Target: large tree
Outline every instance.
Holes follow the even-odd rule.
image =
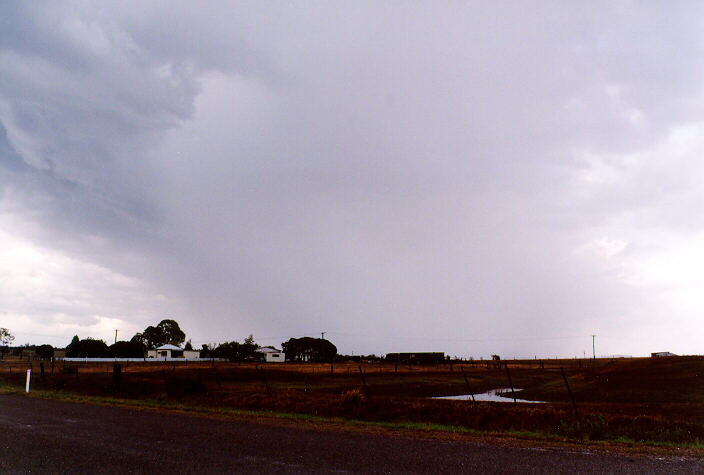
[[[10,332],[7,328],[0,328],[0,358],[3,358],[7,351],[7,347],[14,341],[15,337]]]
[[[110,346],[109,348],[110,356],[118,358],[143,358],[145,355],[145,346],[141,342],[135,341],[118,341]]]
[[[249,335],[242,344],[236,341],[222,343],[215,348],[209,353],[212,357],[219,358],[225,358],[231,361],[242,361],[258,357],[256,351],[259,346],[255,343],[253,335]]]
[[[80,340],[75,336],[70,344],[66,348],[66,357],[82,357],[93,358],[110,357],[110,355],[108,347],[104,341],[91,338]]]
[[[141,333],[135,334],[131,340],[133,342],[140,342],[148,348],[153,349],[166,344],[170,344],[180,346],[185,340],[185,334],[180,328],[177,322],[171,319],[164,319],[156,326],[149,326]]]
[[[337,347],[329,341],[324,339],[308,337],[292,338],[287,341],[282,343],[282,348],[285,353],[288,360],[300,361],[323,362],[332,362],[337,354]]]
[[[35,351],[37,356],[41,358],[42,359],[51,359],[54,355],[54,347],[48,344],[43,344],[45,345],[38,346]]]
[[[4,346],[8,346],[13,342],[15,338],[10,332],[7,328],[0,328],[0,345]]]

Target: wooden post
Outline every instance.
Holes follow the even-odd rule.
[[[218,388],[221,389],[222,387],[221,381],[220,380],[216,369],[214,365],[213,364],[212,369],[217,385],[218,383]]]
[[[40,366],[41,380],[43,384],[45,381],[45,371],[43,362],[40,362]]]
[[[116,394],[120,389],[121,383],[121,369],[122,369],[120,364],[113,364],[113,390]]]
[[[330,365],[330,371],[331,377],[334,373],[334,366],[332,362]]]
[[[267,394],[271,393],[270,392],[270,389],[268,383],[263,367],[259,367],[260,372],[264,383],[266,388]]]
[[[512,395],[514,400],[514,405],[517,406],[517,401],[515,395],[515,389],[513,385],[508,366],[506,363],[505,366],[506,372],[509,382],[512,391]]]
[[[362,369],[361,365],[358,366],[363,385],[364,391],[367,398],[369,398],[369,391]]]
[[[560,366],[561,373],[568,392],[570,398],[572,403],[575,414],[575,416],[578,416],[578,412],[575,400],[572,393],[565,374],[564,369]]]
[[[472,390],[471,389],[468,379],[464,370],[464,367],[461,367],[461,369],[467,388],[468,391],[471,396],[472,400],[474,405],[476,405],[476,401]]]

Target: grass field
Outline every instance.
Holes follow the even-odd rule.
[[[93,397],[107,396],[127,401],[149,401],[155,404],[177,404],[184,407],[262,411],[342,418],[379,423],[428,424],[480,431],[533,434],[579,441],[619,441],[701,448],[704,440],[704,357],[577,360],[522,360],[504,362],[500,368],[486,362],[469,362],[430,366],[342,363],[329,364],[181,363],[122,363],[120,386],[115,388],[112,363],[44,363],[44,378],[38,361],[0,361],[0,383],[10,387],[23,388],[27,367],[32,366],[32,389]],[[439,400],[429,397],[482,392],[509,386],[509,375],[520,399],[548,401],[544,404],[524,404]],[[560,369],[563,368],[576,404],[576,414]]]

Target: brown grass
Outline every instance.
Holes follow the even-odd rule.
[[[113,395],[121,398],[176,401],[187,405],[287,412],[385,422],[423,422],[458,426],[485,431],[522,431],[543,433],[576,440],[604,440],[625,439],[679,444],[694,443],[704,439],[704,359],[699,357],[582,361],[570,360],[543,362],[544,370],[536,360],[509,362],[512,379],[517,388],[525,389],[518,397],[551,401],[547,404],[470,403],[466,401],[433,400],[427,397],[466,393],[467,387],[459,366],[464,367],[473,393],[508,385],[505,371],[482,362],[427,367],[386,364],[361,364],[370,397],[363,388],[358,363],[340,363],[328,364],[183,363],[122,363],[122,386],[117,390],[112,383],[112,363],[56,363],[51,374],[51,363],[44,363],[45,375],[42,382],[38,362],[31,362],[33,370],[32,387],[94,396]],[[23,385],[28,361],[1,361],[0,381],[15,386]],[[565,368],[579,408],[579,417],[575,417],[559,369],[561,363]],[[266,377],[269,393],[262,377],[262,369]]]

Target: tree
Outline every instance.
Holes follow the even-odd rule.
[[[69,344],[66,348],[66,355],[70,357],[70,353],[71,354],[77,351],[78,346],[80,342],[80,339],[78,335],[74,335],[74,336]]]
[[[249,335],[242,344],[236,341],[222,343],[212,350],[212,357],[219,358],[225,358],[231,361],[240,361],[252,359],[257,359],[257,353],[256,351],[259,346],[254,341],[253,335]]]
[[[66,357],[82,357],[93,358],[110,357],[110,353],[108,347],[104,341],[91,338],[75,341],[79,338],[76,336],[66,349]]]
[[[54,347],[48,344],[43,344],[45,345],[38,346],[35,351],[36,355],[40,357],[42,359],[49,359],[53,357],[54,355]]]
[[[282,348],[288,360],[319,362],[332,362],[337,354],[337,347],[327,340],[323,339],[308,337],[301,338],[292,338],[282,344]]]
[[[0,328],[0,344],[3,346],[9,346],[15,339],[14,335],[11,334],[7,328]]]
[[[180,346],[185,340],[185,334],[180,328],[176,320],[166,319],[160,322],[157,326],[148,326],[142,333],[138,333],[133,336],[131,341],[143,343],[148,348],[153,349],[166,344],[170,344]]]
[[[108,348],[111,357],[120,358],[143,358],[145,354],[145,347],[140,341],[118,341]]]
[[[219,358],[224,358],[230,361],[242,361],[241,346],[236,340],[231,342],[226,342],[219,345],[214,349],[210,353],[210,357]]]
[[[193,350],[192,344],[190,338],[186,343],[184,349],[185,350]]]

